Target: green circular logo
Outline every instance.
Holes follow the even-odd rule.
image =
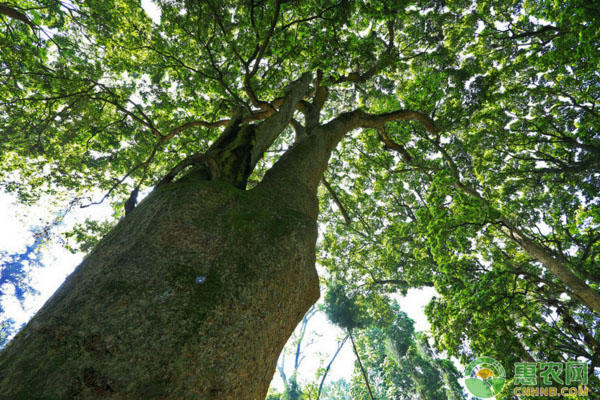
[[[506,382],[505,370],[499,362],[492,358],[488,357],[481,357],[472,361],[467,367],[465,371],[465,384],[469,392],[475,396],[484,399],[490,398],[500,393]]]

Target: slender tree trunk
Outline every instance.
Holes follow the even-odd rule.
[[[353,336],[352,331],[348,331],[348,335],[350,338],[353,348],[354,351],[361,370],[364,381],[368,390],[369,395],[371,399],[372,400],[374,400],[374,398],[370,385],[367,374],[364,368],[359,354],[355,344]]]
[[[505,218],[499,219],[505,227],[506,234],[528,254],[538,260],[550,270],[564,285],[570,289],[581,302],[596,312],[600,314],[600,293],[591,287],[570,270],[563,261],[557,259],[557,257],[531,239]]]
[[[319,386],[318,393],[316,399],[317,400],[319,400],[325,380],[330,369],[337,356],[345,343],[349,336],[350,335],[346,335],[342,341],[340,342],[336,351],[327,366],[325,370]]]

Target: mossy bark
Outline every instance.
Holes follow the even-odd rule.
[[[290,91],[277,113],[254,127],[232,125],[222,135],[236,140],[218,140],[211,150],[212,160],[221,164],[220,181],[202,165],[197,165],[178,181],[161,184],[105,237],[27,325],[0,354],[0,399],[22,400],[101,399],[209,399],[264,400],[281,349],[304,314],[319,297],[318,278],[315,267],[318,203],[316,193],[331,152],[346,132],[355,127],[356,113],[351,113],[314,128],[281,157],[255,189],[243,190],[243,182],[262,154],[290,121],[296,104],[306,91],[309,78],[305,73]]]
[[[317,234],[314,193],[304,199],[310,203],[296,207],[267,188],[244,191],[220,181],[199,181],[189,178],[157,189],[107,235],[40,311],[0,355],[0,398],[16,400],[53,399],[264,399],[280,351],[294,328],[319,295],[318,279],[315,267],[315,245]]]

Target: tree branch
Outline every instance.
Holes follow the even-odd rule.
[[[98,201],[83,205],[80,205],[80,208],[86,208],[90,206],[100,204],[120,185],[134,172],[140,168],[145,166],[144,175],[148,165],[150,164],[162,142],[158,141],[154,147],[151,153],[146,160],[136,165],[125,174],[125,175],[109,188],[108,192]],[[133,191],[127,202],[131,203],[136,201],[137,197],[137,193],[133,195]],[[139,191],[139,184],[135,190]],[[130,205],[126,204],[126,211]],[[133,196],[135,199],[132,200]]]
[[[24,14],[4,4],[0,4],[0,15],[4,15],[8,17],[22,22],[26,24],[34,31],[36,30],[37,26]]]
[[[400,154],[403,161],[408,164],[412,164],[412,158],[410,154],[403,145],[397,143],[389,138],[385,131],[385,127],[380,127],[382,128],[377,129],[380,139],[383,141],[386,148],[395,151]]]
[[[290,122],[292,118],[297,104],[302,98],[306,94],[310,79],[310,75],[305,72],[297,81],[292,84],[290,89],[284,97],[283,103],[277,112],[256,126],[256,136],[254,148],[252,150],[252,159],[251,164],[255,165],[262,156],[263,153],[270,147],[273,142]]]
[[[334,84],[346,82],[363,83],[374,76],[384,67],[389,63],[390,57],[386,58],[385,56],[390,56],[394,48],[395,29],[394,28],[394,19],[388,21],[387,28],[388,26],[388,41],[386,47],[386,49],[369,69],[362,74],[358,71],[354,71],[343,77],[341,77],[333,81]]]
[[[438,134],[441,130],[429,116],[420,112],[409,110],[398,110],[396,111],[380,114],[371,114],[360,111],[358,111],[359,115],[360,127],[367,128],[382,128],[385,123],[397,120],[415,120],[421,123],[429,132]]]
[[[306,130],[304,126],[298,121],[296,119],[292,118],[290,122],[291,125],[294,130],[295,134],[295,143],[297,143],[305,137],[307,136]]]
[[[347,225],[351,226],[352,222],[352,221],[348,213],[338,197],[331,186],[323,176],[322,181],[327,190],[338,207],[343,216],[344,220]]]
[[[499,220],[504,227],[504,231],[510,239],[520,246],[525,252],[539,261],[544,265],[564,284],[573,291],[573,294],[584,304],[597,313],[600,313],[600,293],[589,286],[575,274],[568,269],[564,262],[560,260],[549,250],[545,248],[530,238],[505,217],[500,217]]]
[[[270,41],[279,18],[281,0],[275,0],[275,12],[268,32],[261,46],[257,48],[251,58],[245,66],[246,68],[246,72],[244,76],[244,87],[247,94],[251,101],[252,105],[263,110],[268,110],[273,107],[268,102],[260,101],[255,94],[251,85],[251,79],[257,72],[261,61]],[[247,65],[249,65],[252,59],[254,59],[252,70],[248,70]]]
[[[560,260],[549,250],[543,247],[535,241],[531,239],[505,217],[498,213],[498,221],[504,226],[504,230],[510,239],[518,245],[525,252],[539,261],[545,266],[564,284],[571,289],[579,300],[593,310],[600,313],[600,294],[589,286],[572,272],[569,269],[565,264],[564,260]],[[426,138],[442,153],[443,157],[446,161],[455,180],[454,186],[460,191],[472,197],[482,200],[491,211],[497,212],[489,203],[487,199],[481,195],[474,189],[462,182],[458,168],[446,150],[437,142],[437,141]],[[401,152],[406,150],[402,146],[394,142],[380,130],[380,135],[388,147],[394,150]]]
[[[317,400],[319,400],[325,380],[330,369],[332,365],[338,354],[347,340],[349,336],[350,335],[346,335],[343,340],[339,343],[338,347],[332,358],[328,364],[325,371],[320,383],[318,393],[316,399]]]

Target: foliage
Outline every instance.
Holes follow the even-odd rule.
[[[587,360],[593,373],[600,363],[599,303],[600,273],[600,128],[599,20],[595,6],[581,1],[514,0],[358,1],[351,0],[267,1],[157,1],[161,19],[153,21],[135,0],[80,0],[73,3],[24,0],[1,13],[0,60],[0,181],[3,189],[17,193],[23,203],[35,202],[43,194],[67,193],[90,204],[105,200],[113,203],[118,216],[132,191],[150,189],[175,165],[188,156],[206,151],[235,109],[242,109],[247,122],[260,120],[303,72],[311,73],[328,95],[316,123],[350,115],[389,115],[401,109],[419,113],[413,122],[391,117],[383,122],[357,124],[332,155],[320,198],[323,233],[319,257],[331,286],[326,296],[331,320],[350,330],[373,325],[374,314],[389,322],[389,316],[366,309],[382,307],[374,293],[432,285],[439,294],[427,309],[436,346],[465,362],[484,353],[510,366],[516,360]],[[288,128],[273,143],[250,178],[249,189],[294,141],[293,129]],[[94,221],[71,235],[85,240],[90,229],[104,233],[106,226]],[[294,126],[309,127],[312,120],[299,110]],[[395,352],[417,356],[410,347]],[[88,198],[101,190],[106,196]]]
[[[334,324],[343,329],[351,331],[356,328],[363,328],[369,321],[365,314],[364,310],[355,297],[350,297],[345,291],[344,286],[338,284],[328,288],[325,297],[324,310],[329,320]]]
[[[296,375],[294,373],[289,379],[286,385],[285,390],[282,397],[282,400],[299,400],[303,399],[302,392],[301,388],[297,381]]]
[[[15,329],[14,325],[15,323],[14,319],[10,318],[4,318],[0,323],[0,348],[3,348],[7,343],[10,337],[15,333]]]
[[[327,385],[323,388],[322,397],[323,400],[351,400],[350,391],[350,384],[344,379],[342,378],[332,382]]]
[[[270,389],[268,394],[267,395],[266,400],[281,400],[282,398],[282,394],[277,391]]]

